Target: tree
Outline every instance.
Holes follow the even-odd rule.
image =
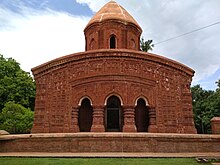
[[[22,105],[14,103],[15,102],[7,102],[5,105],[5,106],[0,114],[0,130],[2,129],[7,131],[10,133],[30,133],[32,127],[33,121],[34,116],[33,111],[22,106]]]
[[[218,88],[216,89],[219,90],[220,88],[220,78],[216,83]]]
[[[154,44],[152,44],[153,42],[153,40],[150,40],[144,41],[144,39],[142,36],[140,43],[141,51],[148,52],[149,50],[153,50]]]
[[[34,110],[35,92],[35,83],[33,79],[29,73],[24,71],[20,68],[20,64],[13,59],[11,58],[5,58],[0,53],[0,112],[4,107],[7,102],[12,101],[21,105],[27,108],[31,108],[31,110]]]
[[[197,85],[191,88],[192,94],[193,104],[193,108],[195,124],[198,133],[211,133],[211,124],[210,122],[212,118],[216,116],[220,116],[220,92],[219,88],[215,91],[201,89],[200,85]]]

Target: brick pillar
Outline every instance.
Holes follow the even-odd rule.
[[[91,132],[105,132],[104,121],[104,107],[102,106],[94,106],[93,109],[93,123],[92,125]]]
[[[72,120],[71,118],[72,122],[71,120],[71,126],[70,131],[74,133],[77,132],[79,132],[78,118],[79,114],[78,116],[79,108],[75,107],[73,107],[72,110],[72,116],[71,114]]]
[[[124,114],[124,119],[123,132],[137,132],[137,129],[135,123],[135,107],[133,106],[125,106],[124,108],[123,106]]]
[[[220,134],[220,117],[213,117],[211,120],[211,122],[212,134]]]
[[[149,107],[149,123],[148,132],[156,133],[157,132],[156,117],[156,112],[155,107]]]

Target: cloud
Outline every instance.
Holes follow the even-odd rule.
[[[76,0],[77,3],[84,4],[88,5],[92,11],[96,12],[104,5],[109,1],[107,0]]]
[[[21,63],[22,69],[28,71],[32,68],[38,65],[58,57],[80,51],[84,51],[84,37],[83,30],[90,18],[79,16],[70,15],[66,13],[58,12],[49,9],[45,10],[38,10],[31,8],[27,8],[24,6],[20,6],[20,12],[16,12],[6,8],[0,8],[0,12],[5,14],[0,15],[0,53],[7,57],[13,57],[17,61]]]
[[[143,29],[143,35],[145,39],[153,39],[155,44],[156,43],[202,27],[220,21],[220,12],[219,8],[220,4],[220,0],[214,0],[210,1],[204,0],[197,1],[185,0],[163,0],[165,1],[157,0],[150,1],[142,0],[137,1],[131,0],[116,0],[116,2],[122,5],[137,21]],[[188,35],[156,45],[153,51],[153,53],[159,54],[178,61],[194,69],[196,73],[193,79],[193,84],[197,84],[200,83],[204,87],[213,89],[216,87],[214,82],[210,82],[209,77],[220,70],[220,43],[219,45],[220,37],[220,24]],[[108,2],[108,0],[95,1],[93,0],[77,0],[78,3],[86,3],[93,11],[97,12],[101,6]],[[216,80],[220,78],[219,74],[216,75]]]
[[[35,0],[27,7],[23,1],[15,0],[6,7],[0,4],[0,53],[7,57],[12,57],[21,63],[22,68],[28,71],[33,67],[58,57],[75,52],[84,51],[84,45],[85,41],[84,37],[83,30],[86,25],[91,18],[69,14],[66,12],[60,12],[49,9],[47,5],[46,1],[42,1],[42,5],[34,8],[36,2],[41,3]],[[151,1],[141,0],[137,1],[131,0],[117,0],[137,21],[143,29],[143,35],[145,39],[153,39],[155,43],[159,42],[207,25],[220,21],[220,12],[219,8],[220,4],[220,0],[213,0],[209,1],[205,0],[196,1],[186,0],[155,0]],[[216,80],[220,78],[220,43],[220,24],[210,27],[183,37],[156,45],[153,52],[178,61],[194,69],[196,73],[193,79],[193,84],[199,83],[208,89],[214,89],[215,85],[213,81],[210,82],[210,77]],[[96,12],[106,3],[110,0],[101,0],[97,1],[91,0],[76,0],[77,3],[89,6],[93,12]]]

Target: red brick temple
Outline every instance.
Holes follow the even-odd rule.
[[[158,55],[140,51],[140,36],[142,32],[141,28],[131,15],[121,6],[114,1],[110,1],[96,13],[84,29],[86,43],[85,47],[86,51],[65,56],[58,58],[43,64],[32,69],[36,84],[35,116],[32,133],[65,133],[88,132],[140,132],[163,133],[196,133],[193,118],[190,86],[194,71],[188,67],[182,64],[172,60]]]

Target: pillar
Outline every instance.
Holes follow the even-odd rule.
[[[74,133],[77,132],[79,132],[78,118],[79,114],[78,116],[79,108],[80,107],[73,107],[72,110],[71,118],[72,117],[71,123],[71,127],[70,131]]]
[[[92,125],[91,132],[105,132],[104,121],[104,107],[102,106],[94,106],[93,109],[93,123]]]
[[[156,112],[155,107],[149,107],[149,123],[148,132],[157,133],[156,117]]]
[[[213,117],[211,120],[211,122],[212,134],[220,134],[220,117]]]
[[[125,106],[123,107],[124,113],[124,119],[123,132],[137,132],[137,130],[135,124],[135,107],[133,106]]]

